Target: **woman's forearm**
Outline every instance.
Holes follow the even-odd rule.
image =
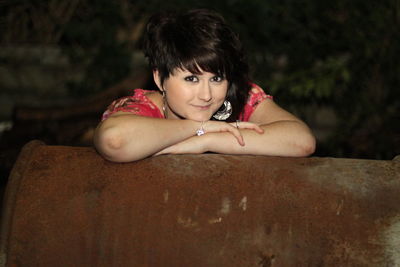
[[[254,131],[245,129],[241,130],[245,144],[244,146],[240,146],[236,140],[230,135],[226,133],[211,133],[207,134],[203,137],[206,144],[206,149],[211,152],[230,154],[243,154],[260,155],[283,156],[291,156],[298,157],[311,155],[315,149],[315,139],[308,127],[303,123],[296,121],[279,121],[261,126],[264,130],[264,134],[260,134]]]
[[[96,130],[94,140],[96,148],[104,157],[112,161],[121,162],[126,162],[138,160],[150,156],[167,147],[175,144],[186,139],[195,134],[196,130],[200,127],[201,123],[190,120],[170,120],[153,118],[131,115],[118,115],[109,118],[101,123]]]

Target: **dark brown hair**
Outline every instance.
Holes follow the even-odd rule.
[[[232,103],[233,113],[226,121],[234,121],[238,119],[240,113],[243,109],[247,99],[250,88],[250,84],[248,76],[248,65],[245,59],[242,45],[238,37],[226,23],[222,16],[213,11],[205,9],[193,9],[182,13],[172,12],[164,12],[153,15],[149,20],[147,25],[143,43],[143,48],[145,55],[148,59],[151,68],[159,71],[160,78],[162,83],[168,78],[173,71],[177,68],[185,69],[195,74],[200,74],[201,70],[213,73],[227,79],[228,85],[227,99]]]

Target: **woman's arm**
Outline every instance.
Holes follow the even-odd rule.
[[[198,138],[191,138],[167,148],[158,154],[174,153],[178,154],[183,153],[202,153],[201,150],[219,153],[230,154],[272,155],[275,156],[307,156],[313,153],[315,149],[315,139],[307,125],[293,115],[281,108],[270,99],[267,99],[260,103],[250,118],[251,123],[259,124],[264,131],[262,134],[250,129],[240,129],[245,143],[245,146],[240,146],[230,134],[222,133],[208,133]],[[240,122],[238,127],[247,126],[245,122]]]
[[[99,124],[95,132],[94,139],[95,146],[99,153],[109,160],[119,162],[126,162],[138,160],[154,154],[166,148],[183,141],[195,135],[196,131],[201,127],[202,123],[191,120],[181,120],[163,119],[140,116],[125,112],[117,112]],[[237,143],[243,144],[243,139],[239,130],[227,123],[223,122],[207,122],[207,132],[227,132],[234,137]]]
[[[259,124],[264,130],[264,134],[258,136],[251,133],[247,133],[243,132],[245,142],[249,145],[249,149],[254,149],[253,154],[258,154],[284,156],[308,156],[315,152],[316,140],[309,127],[301,120],[279,106],[271,99],[266,99],[258,105],[248,121]]]
[[[282,156],[287,156],[300,157],[307,156],[313,153],[315,148],[315,140],[305,125],[295,121],[278,121],[268,124],[260,125],[264,130],[264,134],[258,134],[253,131],[246,130],[242,130],[242,134],[245,141],[245,146],[238,146],[232,139],[232,138],[224,133],[214,134],[216,133],[211,133],[207,136],[204,137],[209,139],[204,141],[211,152],[231,154],[244,154],[259,155]]]

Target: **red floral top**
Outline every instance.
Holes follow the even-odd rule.
[[[128,112],[138,115],[149,117],[158,118],[164,118],[163,113],[159,109],[145,94],[152,91],[140,89],[135,89],[133,95],[120,98],[112,102],[102,116],[102,120],[104,120],[114,113],[119,111]],[[248,99],[245,105],[243,110],[240,114],[239,119],[242,121],[249,121],[249,119],[259,103],[261,103],[264,99],[268,98],[273,99],[273,97],[264,93],[264,92],[260,87],[255,84],[252,84],[252,89],[250,90]]]

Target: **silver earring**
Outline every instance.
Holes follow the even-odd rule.
[[[165,91],[162,91],[163,105],[162,107],[164,118],[167,118],[166,113],[166,95]]]
[[[225,100],[223,104],[223,109],[217,112],[213,115],[214,118],[218,120],[225,120],[230,117],[230,116],[232,113],[232,107],[231,103],[227,100]]]

